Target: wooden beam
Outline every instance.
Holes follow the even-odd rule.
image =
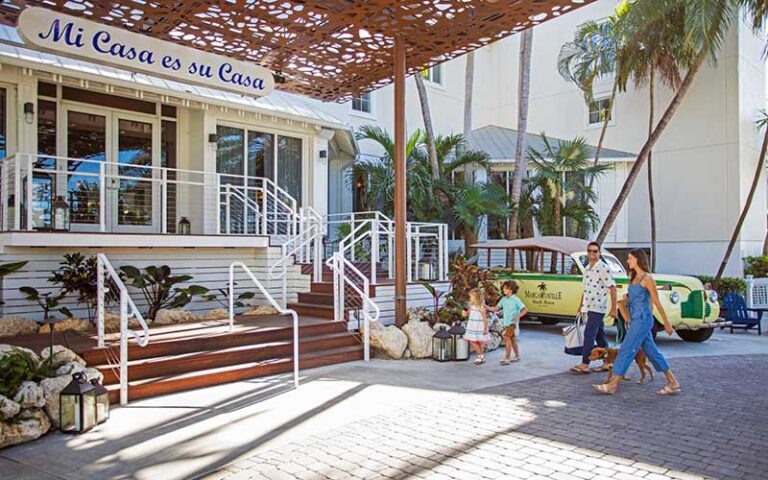
[[[406,247],[407,198],[406,177],[406,163],[405,102],[406,57],[405,50],[405,39],[396,36],[395,40],[394,71],[394,152],[395,194],[394,203],[395,235],[395,317],[396,325],[400,326],[406,322],[407,308],[406,294],[407,274]]]

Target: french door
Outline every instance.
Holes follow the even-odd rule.
[[[76,231],[100,231],[103,221],[106,232],[152,233],[160,231],[161,218],[160,189],[160,154],[159,121],[153,116],[117,112],[90,107],[71,106],[66,105],[62,110],[64,130],[63,135],[63,150],[68,158],[58,170],[67,169],[66,178],[59,180],[67,192],[72,228]],[[103,178],[99,176],[103,168]]]

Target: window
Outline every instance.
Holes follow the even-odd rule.
[[[422,71],[422,75],[425,80],[438,84],[442,84],[442,65],[436,65],[434,66]]]
[[[356,111],[367,113],[372,113],[372,96],[371,92],[366,92],[360,96],[353,98],[352,103],[352,109]]]
[[[601,99],[597,99],[589,104],[588,124],[591,125],[601,124],[605,121],[607,116],[608,120],[612,121],[612,109],[610,103],[610,98],[605,98]]]

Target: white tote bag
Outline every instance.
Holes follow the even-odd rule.
[[[582,314],[578,314],[573,323],[567,327],[563,328],[563,334],[565,342],[564,352],[569,355],[582,356],[584,337],[584,325],[582,319]]]

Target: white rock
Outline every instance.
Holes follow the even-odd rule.
[[[105,330],[107,332],[120,332],[120,316],[118,313],[110,312],[105,312],[104,318]],[[128,327],[131,329],[136,329],[140,328],[139,320],[132,316],[128,318]]]
[[[0,344],[0,358],[4,357],[6,354],[10,353],[15,350],[21,351],[31,356],[35,362],[39,364],[40,358],[35,352],[27,348],[6,344]]]
[[[402,358],[404,359],[408,359],[412,358],[412,356],[411,352],[407,347],[403,354]]]
[[[102,383],[104,378],[104,375],[98,370],[94,368],[87,368],[85,371],[86,377],[88,381],[95,379],[100,383]]]
[[[269,315],[278,313],[276,309],[270,305],[258,305],[260,306],[255,306],[249,311],[242,314],[247,316],[254,315]]]
[[[51,422],[43,410],[38,409],[23,410],[12,422],[2,422],[2,435],[0,438],[0,448],[35,440],[47,432],[51,426]]]
[[[0,420],[7,420],[17,415],[21,409],[21,406],[16,402],[0,394]],[[3,441],[0,439],[0,443]]]
[[[229,318],[229,313],[226,309],[222,308],[218,308],[208,311],[203,318],[205,320],[220,320]]]
[[[179,309],[160,309],[155,316],[154,325],[165,325],[183,323],[188,323],[196,321],[199,321],[199,317],[191,312]]]
[[[1,318],[0,319],[0,337],[30,334],[37,333],[39,326],[37,322],[23,317],[13,316],[6,316]]]
[[[45,394],[42,388],[35,383],[30,381],[25,381],[20,386],[13,400],[19,404],[23,408],[41,408],[46,405]]]
[[[71,330],[74,331],[89,331],[93,329],[93,325],[87,320],[76,318],[68,318],[68,319],[55,323],[53,328],[55,332]],[[39,328],[39,333],[50,333],[50,325],[46,324]]]
[[[422,322],[417,319],[413,319],[405,324],[401,330],[407,335],[408,343],[408,348],[412,357],[417,358],[428,358],[432,356],[432,348],[434,331],[427,322]]]
[[[484,350],[485,348],[485,352],[489,352],[499,348],[502,342],[501,336],[495,332],[489,332],[489,341],[485,343]]]
[[[86,372],[86,367],[76,362],[68,362],[58,367],[56,371],[56,376],[62,376],[66,375],[70,376],[75,373]]]
[[[371,347],[381,351],[386,354],[389,358],[398,359],[402,358],[404,352],[408,344],[408,338],[406,334],[394,325],[384,327],[378,322],[371,322],[370,341]]]
[[[57,368],[67,363],[74,362],[78,363],[84,367],[87,363],[77,354],[71,350],[61,345],[53,345],[53,366]],[[41,353],[43,360],[47,359],[50,355],[49,351],[50,347],[45,347]]]
[[[43,379],[40,383],[40,387],[43,389],[46,401],[45,410],[56,428],[59,428],[59,411],[60,407],[59,396],[60,392],[72,381],[71,375],[64,375],[55,377]]]

